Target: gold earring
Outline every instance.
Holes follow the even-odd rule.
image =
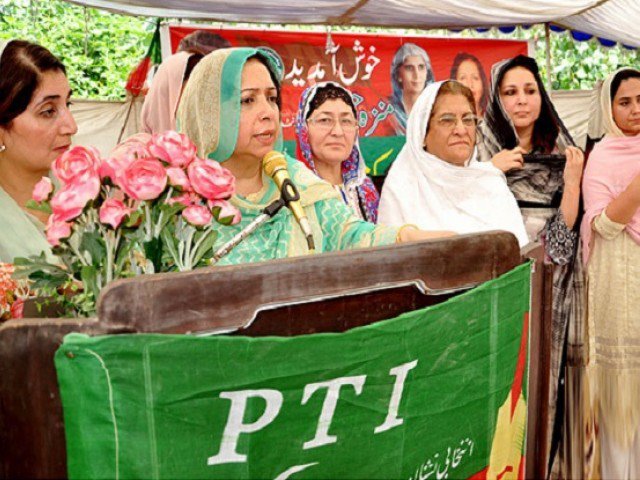
[[[4,152],[6,150],[6,146],[4,145],[0,145],[0,153]]]

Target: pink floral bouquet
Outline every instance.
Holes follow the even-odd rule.
[[[110,158],[102,159],[96,148],[75,146],[56,159],[52,166],[52,172],[59,186],[45,176],[35,187],[29,207],[51,213],[46,228],[47,238],[60,265],[54,266],[43,256],[15,262],[50,295],[55,291],[77,289],[72,306],[76,313],[93,314],[100,289],[114,279],[149,273],[188,270],[207,264],[213,256],[213,246],[216,239],[215,223],[227,225],[240,221],[240,212],[227,201],[235,192],[235,180],[231,173],[217,162],[198,158],[195,145],[185,136],[172,130],[160,135],[137,135],[117,147]]]
[[[14,268],[13,264],[0,263],[0,322],[11,319],[22,318],[23,314],[24,302],[30,295],[30,293],[27,281],[17,279],[13,278]]]

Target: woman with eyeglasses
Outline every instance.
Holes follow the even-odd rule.
[[[502,172],[491,164],[477,162],[475,149],[477,120],[473,95],[469,89],[457,81],[445,81],[428,85],[418,99],[408,118],[406,143],[391,168],[383,188],[378,222],[390,225],[414,224],[424,230],[451,230],[460,233],[474,233],[492,230],[505,230],[514,234],[522,247],[528,240],[522,219],[514,197],[509,190]]]
[[[338,84],[331,82],[324,82],[308,88],[302,94],[296,122],[297,146],[297,158],[321,178],[330,183],[339,194],[345,204],[349,206],[357,217],[372,223],[376,222],[379,199],[379,195],[371,179],[367,177],[365,163],[358,144],[358,124],[355,103],[350,92]]]

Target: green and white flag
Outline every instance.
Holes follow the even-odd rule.
[[[528,317],[530,297],[530,268],[528,264],[441,304],[342,333],[283,337],[265,337],[162,335],[115,335],[92,337],[75,333],[66,337],[55,358],[63,402],[70,478],[226,479],[230,478],[303,479],[368,479],[519,478],[524,470]]]

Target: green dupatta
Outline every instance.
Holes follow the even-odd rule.
[[[231,48],[216,51],[208,55],[196,66],[184,91],[178,111],[178,128],[196,144],[199,156],[222,162],[226,161],[235,150],[240,118],[241,75],[244,65],[248,59],[257,55],[263,56],[276,79],[282,79],[282,61],[273,50],[258,48]],[[322,252],[389,244],[395,241],[397,229],[375,225],[358,219],[342,201],[336,191],[326,182],[317,177],[301,163],[287,156],[290,175],[300,191],[301,201],[312,227],[317,251]],[[218,264],[237,264],[303,255],[307,253],[306,240],[289,209],[283,209],[222,259]],[[263,189],[246,197],[235,195],[230,202],[241,210],[242,220],[238,225],[228,227],[214,226],[219,234],[214,248],[221,246],[259,215],[264,207],[279,197],[278,189],[270,178],[263,175]],[[282,152],[282,134],[273,148]]]
[[[44,233],[45,227],[40,221],[20,208],[13,198],[0,188],[0,230],[0,261],[6,263],[13,263],[16,257],[27,257],[45,252],[51,258],[51,250]]]

